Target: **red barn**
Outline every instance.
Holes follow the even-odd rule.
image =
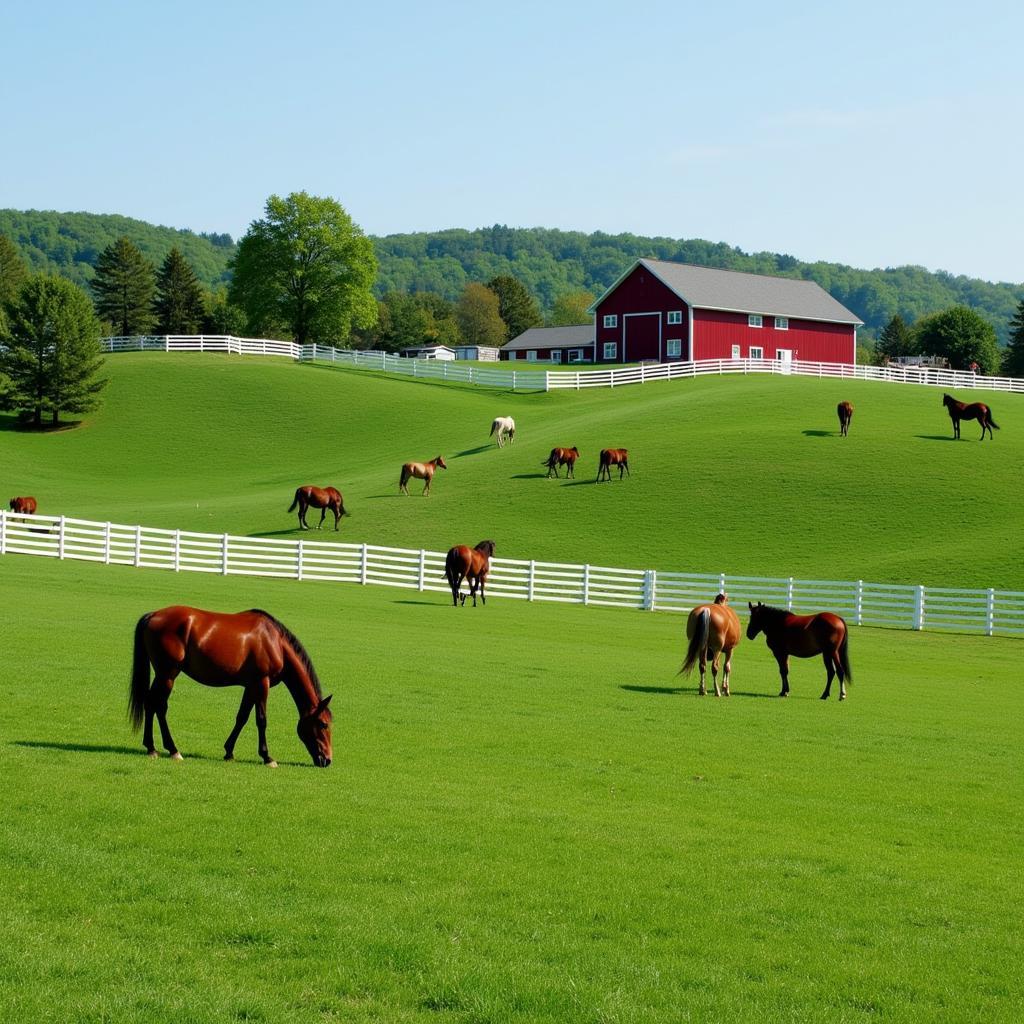
[[[864,323],[813,281],[754,274],[641,258],[614,283],[590,310],[595,314],[596,362],[674,361],[741,358],[756,358],[854,364],[856,360],[856,329]]]

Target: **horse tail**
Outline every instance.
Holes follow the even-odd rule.
[[[145,710],[145,703],[150,684],[150,662],[144,639],[144,632],[153,613],[145,613],[137,622],[134,633],[133,663],[129,694],[128,715],[133,731],[138,731],[142,724]]]
[[[848,631],[844,631],[844,636],[839,648],[839,661],[845,676],[845,680],[847,684],[852,683],[852,676],[848,651]]]
[[[450,587],[454,588],[456,579],[458,578],[458,574],[455,569],[454,564],[454,551],[450,550],[446,556],[444,575],[448,582]]]
[[[701,611],[694,635],[690,642],[685,659],[678,674],[690,674],[702,650],[707,647],[710,627],[710,611],[706,606]]]
[[[400,487],[403,487],[407,482],[409,478],[409,474],[407,466],[403,465],[400,475]]]
[[[301,488],[296,490],[295,495],[293,501],[291,505],[287,510],[289,513],[295,510],[300,500],[300,494]]]
[[[489,436],[493,436],[498,426],[498,420],[493,420],[492,425]]]
[[[996,424],[992,416],[992,411],[990,407],[988,409],[988,422],[989,426],[995,429],[1001,429],[998,424]]]

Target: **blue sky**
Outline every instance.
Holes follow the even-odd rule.
[[[178,227],[242,234],[271,194],[302,190],[337,197],[365,231],[373,234],[501,224],[693,237],[866,267],[911,263],[994,280],[1024,281],[1024,132],[1024,3],[743,2],[545,3],[278,3],[36,3],[6,0],[0,18],[0,101],[5,114],[0,169],[0,206],[119,213]]]

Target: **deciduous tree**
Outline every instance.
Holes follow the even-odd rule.
[[[588,311],[595,301],[595,297],[590,291],[574,291],[560,295],[554,302],[551,315],[548,321],[549,326],[589,325],[593,320],[593,315]]]
[[[0,235],[0,334],[3,330],[6,316],[5,311],[5,306],[15,299],[21,287],[28,275],[28,270],[16,245],[4,235]]]
[[[97,258],[94,277],[91,285],[95,300],[97,313],[121,335],[144,334],[152,330],[154,322],[153,301],[156,288],[155,270],[153,266],[127,237],[122,236],[105,248]]]
[[[157,295],[154,308],[160,333],[169,334],[195,334],[203,323],[206,311],[203,290],[194,271],[177,247],[173,247],[165,258],[157,274]]]
[[[956,306],[924,318],[914,325],[914,335],[918,351],[922,353],[945,357],[953,369],[967,370],[972,363],[977,363],[981,374],[992,374],[998,372],[1002,360],[995,329],[991,324],[971,308],[964,306]]]
[[[501,346],[505,340],[506,326],[499,313],[499,302],[497,294],[487,286],[472,282],[466,285],[456,308],[456,316],[463,341],[466,345],[485,346]]]
[[[498,275],[487,281],[487,287],[497,295],[499,303],[498,308],[500,316],[507,328],[507,335],[504,340],[517,337],[531,327],[542,324],[543,320],[536,301],[524,285],[516,278],[510,275]]]

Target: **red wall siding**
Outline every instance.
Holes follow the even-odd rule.
[[[570,345],[572,346],[560,346],[553,348],[539,348],[535,350],[537,354],[537,361],[545,361],[550,360],[552,352],[561,352],[561,360],[563,364],[568,364],[570,351],[581,350],[584,360],[589,362],[593,360],[593,346]],[[503,350],[499,350],[499,360],[518,362],[527,362],[527,350],[519,350],[513,353]],[[515,358],[511,358],[514,354]]]
[[[793,354],[792,359],[851,364],[855,361],[855,335],[854,326],[789,319],[789,330],[775,330],[773,316],[763,316],[763,328],[749,328],[747,315],[709,310],[696,309],[694,313],[695,359],[726,359],[731,357],[733,344],[741,345],[741,358],[749,358],[751,345],[762,347],[765,359],[775,358],[776,349],[789,349]]]
[[[688,312],[685,303],[644,267],[636,267],[596,309],[595,330],[597,343],[595,357],[598,362],[605,362],[603,348],[604,342],[615,342],[617,347],[614,362],[634,362],[650,359],[667,362],[666,345],[669,338],[679,338],[682,342],[680,359],[688,359]],[[661,331],[660,347],[654,318],[630,318],[628,342],[624,347],[626,336],[626,314],[660,313]],[[668,311],[682,311],[682,324],[667,325]],[[617,327],[604,328],[604,316],[612,314],[618,317]]]

